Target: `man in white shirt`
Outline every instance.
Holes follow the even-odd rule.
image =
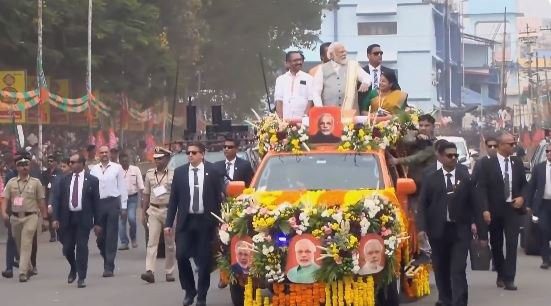
[[[286,63],[288,71],[276,79],[274,98],[276,105],[276,112],[280,118],[287,119],[299,119],[305,116],[312,105],[313,95],[313,78],[308,74],[302,71],[304,60],[304,55],[299,51],[291,51],[286,54]]]
[[[99,224],[102,229],[101,233],[97,236],[97,244],[104,261],[104,270],[103,277],[112,277],[115,266],[114,262],[117,250],[117,242],[119,219],[119,214],[125,219],[127,215],[127,204],[128,196],[125,178],[124,177],[124,171],[120,165],[110,161],[109,150],[107,146],[99,147],[100,163],[92,167],[90,174],[98,178],[100,197],[98,210]]]
[[[128,250],[129,239],[127,233],[126,223],[128,222],[130,226],[129,230],[129,234],[132,245],[133,248],[137,248],[136,235],[136,211],[139,201],[142,197],[142,193],[144,189],[143,177],[139,168],[129,163],[129,157],[127,153],[124,152],[119,155],[119,160],[123,170],[127,188],[128,195],[127,208],[127,218],[120,217],[119,224],[119,237],[121,245],[118,250]]]
[[[315,106],[337,106],[344,110],[355,110],[359,115],[359,105],[357,101],[357,92],[367,92],[371,84],[371,76],[364,70],[360,66],[358,62],[347,59],[347,51],[344,45],[338,42],[334,42],[329,47],[329,53],[331,61],[322,65],[321,69],[318,69],[314,78],[314,93],[313,102]],[[357,87],[359,81],[361,84],[358,90]]]

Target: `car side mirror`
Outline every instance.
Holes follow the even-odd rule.
[[[462,157],[457,161],[460,163],[466,162],[467,160],[467,158],[466,157]]]
[[[402,195],[408,195],[413,194],[417,190],[416,185],[414,180],[410,178],[398,178],[397,181],[396,186],[396,190],[397,194]]]
[[[245,182],[243,181],[229,181],[226,187],[226,194],[231,197],[235,198],[242,194],[245,189]]]

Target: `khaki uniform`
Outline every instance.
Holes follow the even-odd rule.
[[[144,197],[149,197],[150,201],[149,209],[147,209],[148,219],[149,235],[147,247],[146,264],[146,271],[155,271],[155,266],[160,236],[163,232],[165,222],[167,215],[167,209],[170,196],[172,182],[174,173],[173,170],[158,171],[155,169],[149,169],[146,173],[144,183]],[[172,274],[175,268],[175,244],[173,236],[165,236],[165,274]]]
[[[4,195],[11,209],[11,213],[10,220],[13,236],[16,243],[18,252],[20,255],[20,261],[19,268],[20,274],[26,274],[32,269],[30,261],[33,241],[33,238],[38,229],[40,214],[40,202],[45,199],[45,192],[40,180],[29,176],[28,178],[23,180],[18,177],[13,178],[5,185]]]

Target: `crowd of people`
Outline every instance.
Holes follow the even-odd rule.
[[[189,142],[186,148],[177,148],[187,155],[188,163],[172,170],[168,166],[173,151],[157,146],[153,155],[155,166],[143,175],[139,169],[131,164],[129,154],[104,146],[88,146],[85,154],[77,150],[47,156],[48,167],[44,172],[34,171],[32,154],[24,150],[17,152],[9,162],[2,190],[2,218],[8,230],[8,242],[6,246],[6,269],[1,273],[4,278],[13,278],[17,266],[19,282],[26,282],[37,273],[37,232],[49,230],[51,242],[59,241],[69,265],[67,283],[77,282],[78,289],[86,287],[89,233],[94,232],[97,246],[103,259],[103,277],[114,277],[117,253],[139,246],[136,235],[138,207],[148,234],[144,273],[140,277],[149,284],[156,281],[156,262],[160,238],[164,237],[165,255],[164,277],[167,282],[175,282],[175,265],[178,264],[178,278],[184,293],[183,305],[205,305],[210,284],[218,222],[212,214],[218,215],[225,196],[224,186],[229,181],[244,181],[247,186],[251,183],[253,172],[250,162],[238,158],[239,142],[227,137],[222,148],[226,159],[213,164],[205,161],[206,145],[200,142]],[[418,192],[410,197],[410,202],[416,221],[420,249],[431,256],[439,299],[436,305],[468,305],[466,266],[469,244],[475,232],[481,242],[491,246],[497,286],[506,290],[518,290],[515,283],[518,239],[522,217],[530,208],[545,236],[542,246],[543,270],[550,266],[551,212],[551,144],[546,150],[548,161],[536,167],[531,181],[527,182],[522,161],[513,155],[516,142],[514,136],[504,131],[494,137],[488,136],[485,143],[488,156],[478,160],[472,173],[458,162],[458,153],[455,144],[434,138],[435,119],[429,114],[420,116],[417,133],[403,140],[407,151],[399,156],[389,155],[387,162],[394,166],[407,166],[409,176],[416,180]],[[304,117],[312,106],[334,106],[386,120],[407,106],[407,94],[400,89],[395,72],[381,65],[383,52],[379,45],[368,46],[369,65],[363,68],[356,62],[347,59],[346,49],[340,42],[323,45],[320,54],[323,62],[308,74],[301,71],[304,58],[300,52],[290,51],[286,57],[288,72],[278,78],[275,91],[276,111],[284,120]],[[243,286],[230,286],[234,305],[243,305]],[[398,305],[398,299],[385,296],[388,305]],[[229,284],[221,279],[219,288]],[[190,259],[194,260],[196,271],[192,267]]]

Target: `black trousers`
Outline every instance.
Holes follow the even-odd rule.
[[[542,236],[541,243],[541,254],[543,262],[551,263],[551,250],[549,244],[551,240],[551,200],[543,200],[538,217],[539,219],[538,223]]]
[[[210,284],[210,275],[213,264],[213,245],[216,236],[215,235],[216,226],[212,224],[205,214],[190,214],[187,218],[185,227],[180,231],[176,233],[175,241],[176,243],[176,255],[178,266],[181,288],[186,291],[186,294],[193,295],[197,294],[198,300],[205,301]],[[189,258],[193,258],[198,270],[198,277],[197,288],[195,284],[194,273]]]
[[[521,217],[518,213],[513,210],[510,203],[505,204],[508,206],[502,215],[498,215],[492,214],[492,220],[489,227],[490,235],[490,242],[493,260],[496,270],[498,279],[502,280],[505,282],[514,282],[516,273],[517,255],[518,239],[520,231]],[[505,256],[503,252],[504,242],[505,240]]]
[[[107,271],[113,272],[115,267],[115,259],[117,250],[118,236],[118,228],[121,202],[119,197],[109,197],[111,198],[100,199],[98,207],[98,214],[99,222],[98,222],[102,229],[102,233],[97,238],[96,242],[101,255],[104,260],[104,270]]]
[[[397,285],[397,281],[395,280],[390,283],[390,284],[379,289],[376,294],[376,298],[375,305],[378,306],[397,306],[400,304],[400,300]]]
[[[429,234],[429,239],[432,249],[432,261],[436,284],[439,296],[439,301],[445,305],[464,306],[468,305],[468,285],[466,275],[466,263],[471,235],[470,229],[470,225],[447,222],[445,226],[444,233],[442,238],[432,239]]]
[[[89,253],[88,246],[89,237],[91,229],[83,226],[80,223],[80,212],[70,212],[70,223],[62,229],[62,234],[63,254],[69,263],[71,272],[77,272],[78,278],[84,280],[87,275]],[[76,255],[75,252],[75,247],[76,249]]]

